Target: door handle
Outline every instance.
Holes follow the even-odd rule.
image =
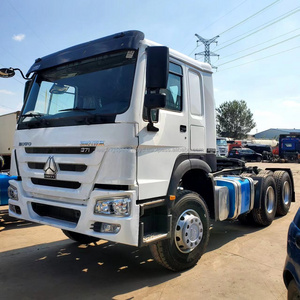
[[[180,132],[186,132],[186,130],[187,130],[185,125],[180,125]]]

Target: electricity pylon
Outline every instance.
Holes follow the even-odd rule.
[[[217,69],[218,68],[212,65],[210,60],[210,56],[219,56],[218,54],[214,54],[216,53],[210,51],[210,44],[212,43],[216,43],[217,45],[217,43],[216,39],[220,36],[216,36],[210,39],[205,39],[197,34],[194,35],[198,38],[197,44],[198,42],[202,42],[204,44],[205,48],[206,49],[202,52],[196,53],[195,56],[195,60],[197,55],[203,55],[204,57],[204,62],[206,62],[210,64],[212,68],[213,68]]]

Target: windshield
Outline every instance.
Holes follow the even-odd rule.
[[[46,70],[39,73],[35,76],[29,95],[19,120],[18,129],[22,129],[36,127],[47,127],[68,126],[84,124],[109,123],[115,122],[116,115],[124,113],[129,108],[134,76],[136,59],[137,54],[136,51],[123,51],[118,53],[107,54],[71,63]]]
[[[227,141],[224,139],[217,139],[217,145],[220,146],[227,146]]]

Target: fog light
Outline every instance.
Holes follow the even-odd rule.
[[[19,206],[11,205],[10,203],[9,207],[10,211],[14,212],[13,213],[21,215],[21,210]]]
[[[12,199],[13,200],[18,200],[18,192],[17,188],[11,185],[8,188],[8,198]]]
[[[94,208],[94,212],[97,214],[113,215],[118,216],[128,216],[130,213],[130,206],[131,200],[128,198],[115,198],[117,199],[105,200],[106,201],[101,200],[97,200],[96,204]]]
[[[118,224],[112,224],[106,223],[102,223],[101,228],[101,232],[104,233],[118,233],[120,230],[121,226]]]

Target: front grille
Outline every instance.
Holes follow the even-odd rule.
[[[58,164],[60,171],[65,171],[80,172],[84,172],[87,168],[87,166],[83,164],[60,164],[62,163]],[[31,169],[36,169],[43,170],[45,163],[29,162],[28,163],[28,167]]]
[[[81,214],[79,210],[70,209],[66,208],[58,207],[42,204],[36,203],[32,203],[32,210],[40,216],[44,217],[44,216],[66,221],[75,223],[77,224],[79,220]]]
[[[95,151],[96,147],[55,147],[51,148],[43,147],[26,147],[25,150],[26,153],[31,154],[90,154]]]
[[[116,190],[129,190],[129,186],[127,185],[122,185],[106,184],[95,184],[94,187],[94,189],[99,189]]]
[[[69,181],[53,180],[37,178],[31,178],[32,183],[36,185],[46,186],[62,188],[73,189],[77,189],[82,185],[78,182]]]

